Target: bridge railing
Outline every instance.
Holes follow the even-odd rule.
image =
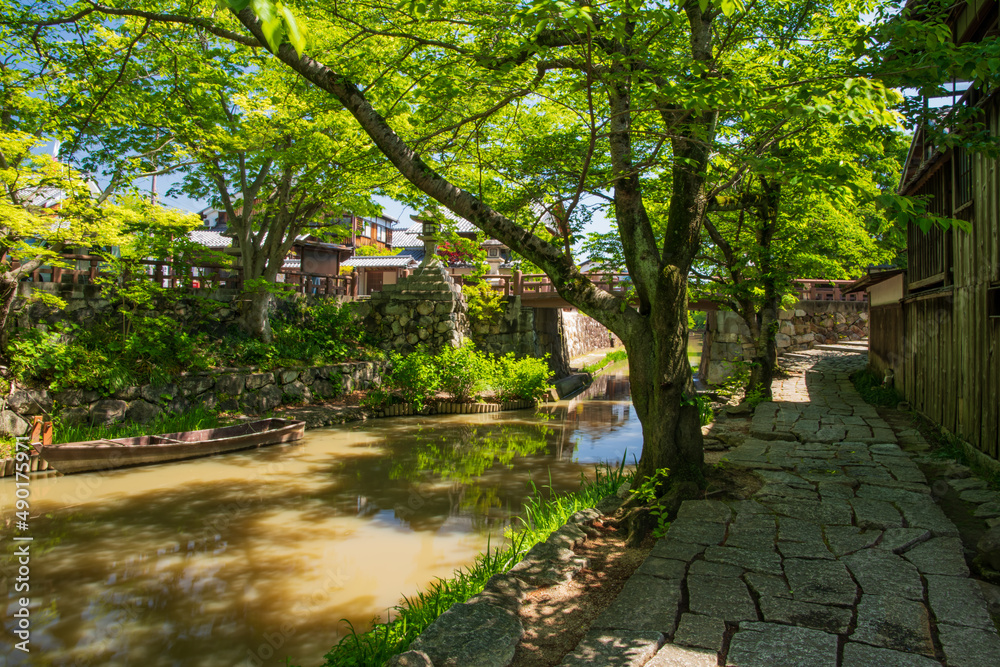
[[[546,274],[528,274],[516,271],[509,275],[498,275],[490,274],[474,280],[484,281],[506,296],[524,296],[556,299],[560,298],[553,282]],[[611,293],[621,295],[626,294],[631,286],[631,281],[627,274],[619,273],[592,273],[588,276],[600,288]],[[470,277],[466,274],[449,274],[458,286],[470,281]]]

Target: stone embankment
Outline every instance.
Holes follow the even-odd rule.
[[[468,328],[467,307],[461,291],[448,276],[446,269],[440,266],[427,266],[417,268],[412,275],[402,278],[395,284],[384,285],[382,291],[373,293],[368,301],[360,305],[357,313],[374,339],[380,341],[384,349],[406,354],[413,352],[420,344],[435,352],[447,346],[460,345]]]
[[[89,424],[110,425],[127,422],[147,424],[164,412],[179,414],[196,407],[259,414],[270,411],[287,402],[304,402],[370,388],[380,381],[381,362],[356,362],[309,368],[281,368],[266,372],[257,372],[253,369],[236,369],[207,374],[186,374],[167,384],[129,387],[106,397],[95,391],[75,390],[56,392],[34,389],[19,389],[0,399],[0,432],[20,436],[27,433],[32,415],[49,416],[57,406],[63,425]]]

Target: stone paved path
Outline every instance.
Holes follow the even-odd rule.
[[[778,383],[774,402],[757,407],[748,440],[727,454],[728,465],[751,467],[764,483],[752,499],[727,503],[711,500],[685,502],[668,532],[563,665],[708,666],[900,667],[1000,665],[1000,641],[977,583],[970,579],[957,529],[935,503],[922,472],[898,446],[892,430],[855,391],[847,375],[865,364],[865,355],[843,351],[812,351],[794,356],[803,374]]]

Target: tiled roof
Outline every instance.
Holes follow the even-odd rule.
[[[395,255],[393,256],[355,256],[341,263],[344,266],[349,266],[369,268],[405,268],[417,263],[411,255]]]
[[[209,248],[228,248],[232,243],[232,238],[223,235],[219,232],[204,230],[196,230],[188,233],[188,237],[194,242]]]
[[[392,246],[395,248],[423,248],[423,242],[418,239],[416,234],[405,231],[394,231],[392,237]],[[420,225],[417,225],[419,234],[419,229]]]
[[[457,233],[475,233],[479,230],[472,223],[456,215],[449,210],[444,208],[439,208],[441,214],[455,225]],[[414,215],[410,217],[418,222],[406,229],[409,234],[419,234],[422,230],[422,224],[418,215]]]
[[[424,249],[422,248],[406,248],[397,256],[408,256],[412,257],[415,261],[419,262],[423,260],[425,253]]]

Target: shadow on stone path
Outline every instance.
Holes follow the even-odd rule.
[[[743,667],[868,667],[977,666],[1000,665],[1000,641],[977,583],[970,579],[957,529],[932,499],[924,474],[898,446],[893,432],[872,407],[863,402],[847,376],[865,365],[864,353],[816,350],[797,355],[794,363],[803,373],[775,383],[775,401],[756,408],[749,438],[722,459],[729,465],[752,469],[765,483],[752,499],[734,502],[686,501],[666,535],[562,665],[622,665],[656,667],[731,665]]]

